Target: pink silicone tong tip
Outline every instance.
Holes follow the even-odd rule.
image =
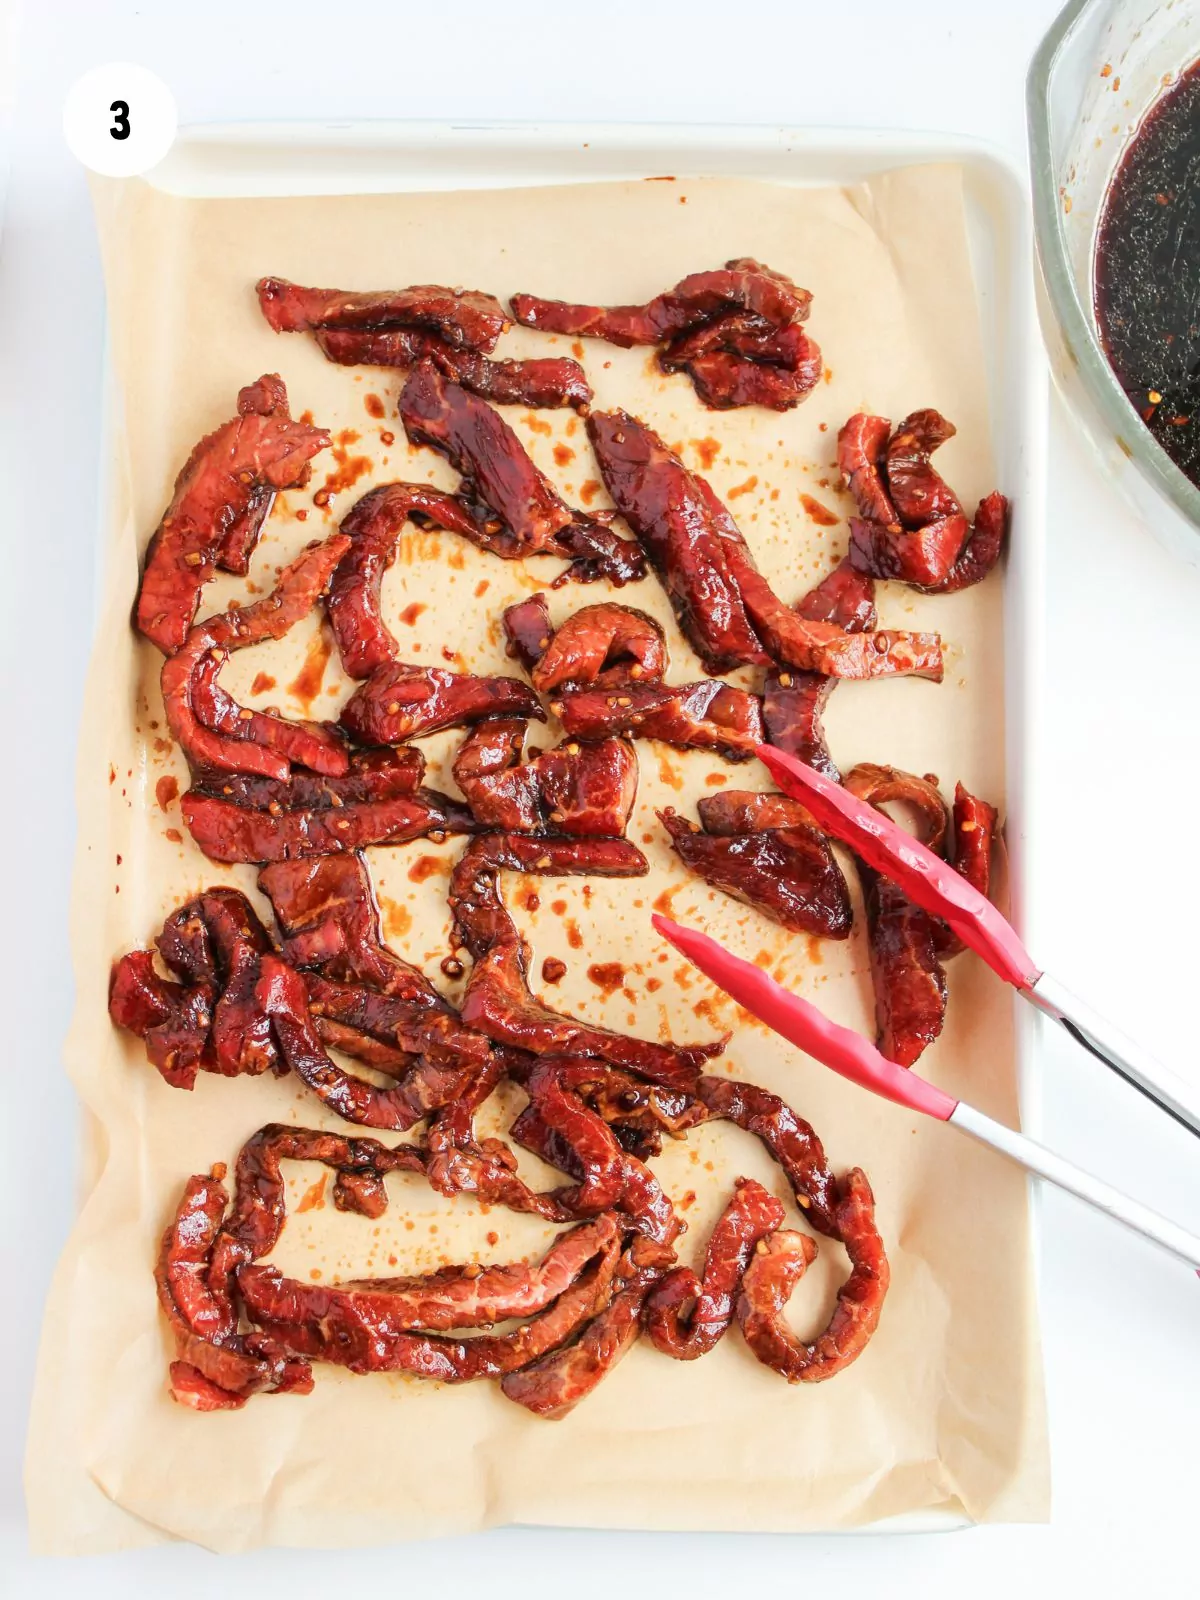
[[[1031,988],[1042,974],[1013,928],[993,905],[948,864],[875,808],[793,757],[768,745],[760,745],[755,752],[785,793],[804,802],[820,826],[854,850],[870,866],[896,883],[916,904],[947,922],[963,943],[980,955],[1003,979],[1019,988]]]
[[[834,1023],[808,1001],[790,993],[757,966],[729,952],[710,937],[655,913],[651,918],[656,931],[741,1006],[806,1053],[849,1080],[889,1100],[941,1120],[948,1120],[959,1103],[939,1087],[882,1056],[871,1043],[852,1030]]]

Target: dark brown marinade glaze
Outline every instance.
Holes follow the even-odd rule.
[[[1200,293],[1200,64],[1195,63],[1156,99],[1123,155],[1107,193],[1099,222],[1094,263],[1095,312],[1104,348],[1119,383],[1156,441],[1192,483],[1200,484],[1200,322],[1195,315]]]
[[[852,633],[827,622],[809,621],[783,603],[763,578],[739,529],[705,480],[691,473],[650,429],[624,411],[591,412],[587,425],[607,491],[644,547],[674,607],[679,623],[709,673],[719,674],[739,665],[770,665],[772,661],[837,677],[868,678],[910,673],[940,679],[943,670],[938,636],[888,631]]]
[[[181,647],[194,620],[201,593],[216,568],[244,575],[276,491],[301,485],[308,477],[311,458],[331,443],[328,431],[291,419],[285,386],[277,375],[265,375],[239,392],[236,417],[198,442],[175,481],[173,497],[147,549],[135,611],[137,629],[168,656]]]
[[[433,285],[421,285],[393,291],[352,291],[306,288],[277,277],[263,277],[255,287],[264,318],[276,332],[301,332],[322,329],[368,330],[394,328],[426,329],[453,347],[489,354],[511,321],[500,302],[485,293]]]
[[[545,719],[545,713],[532,689],[515,678],[479,676],[401,662],[390,662],[376,669],[345,704],[340,715],[341,726],[359,743],[377,746],[395,744],[444,729],[471,725],[485,718],[500,716]]]
[[[576,836],[623,836],[637,793],[638,762],[629,743],[616,737],[585,744],[566,742],[528,761],[519,760],[526,726],[523,719],[494,718],[479,725],[466,737],[456,756],[452,772],[479,825],[506,831],[551,831]]]
[[[590,582],[605,578],[619,586],[643,577],[644,559],[640,546],[613,533],[607,522],[569,507],[528,455],[514,431],[495,409],[457,384],[448,381],[433,363],[425,361],[413,370],[400,395],[400,416],[411,444],[428,446],[443,455],[465,479],[461,491],[490,509],[499,521],[486,547],[506,560],[546,554],[569,558],[571,564],[554,586],[570,581]]]
[[[369,365],[408,369],[429,358],[447,378],[494,405],[523,405],[530,408],[587,408],[593,394],[582,366],[570,358],[496,361],[474,351],[455,348],[434,335],[416,329],[397,328],[376,330],[320,329],[314,334],[318,345],[329,360],[342,365]]]

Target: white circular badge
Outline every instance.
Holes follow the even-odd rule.
[[[127,177],[143,174],[159,163],[173,145],[177,129],[177,111],[173,95],[165,82],[149,69],[130,63],[111,63],[91,69],[77,80],[66,97],[63,114],[63,132],[70,150],[89,170],[109,177]]]

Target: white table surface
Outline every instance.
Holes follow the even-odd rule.
[[[58,1058],[72,1000],[64,927],[73,822],[73,753],[91,618],[101,373],[102,287],[83,173],[60,140],[61,101],[70,82],[90,65],[127,58],[153,68],[173,86],[182,122],[276,117],[375,116],[744,121],[908,127],[967,132],[1022,152],[1024,65],[1056,8],[1054,1],[884,0],[629,3],[364,0],[348,10],[314,0],[267,4],[236,0],[29,0],[12,73],[0,25],[0,111],[15,80],[10,183],[0,245],[0,431],[4,493],[0,688],[9,772],[2,794],[9,889],[3,919],[5,1159],[0,1386],[0,1591],[14,1597],[192,1595],[364,1582],[510,1595],[639,1593],[660,1582],[697,1597],[760,1588],[790,1595],[858,1581],[885,1596],[1124,1596],[1162,1586],[1195,1593],[1196,1444],[1200,1436],[1200,1287],[1183,1268],[1053,1192],[1044,1196],[1041,1287],[1054,1468],[1053,1523],[905,1539],[607,1535],[518,1530],[363,1554],[265,1552],[223,1561],[185,1546],[75,1563],[28,1557],[19,1474],[42,1297],[71,1217],[70,1146],[75,1103]],[[1045,964],[1160,1054],[1194,1075],[1199,863],[1186,821],[1200,777],[1195,678],[1200,576],[1163,554],[1114,497],[1056,404],[1050,446],[1047,723],[1038,825],[1047,841]],[[1048,1141],[1186,1223],[1200,1228],[1200,1153],[1192,1141],[1058,1036],[1044,1049],[1044,1132]],[[1168,818],[1135,798],[1129,779],[1162,777],[1180,797]]]

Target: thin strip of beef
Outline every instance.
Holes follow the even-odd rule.
[[[342,365],[369,365],[407,369],[429,357],[446,377],[493,404],[539,408],[587,407],[593,394],[582,366],[570,358],[495,361],[472,350],[456,348],[432,334],[408,328],[378,330],[317,329],[316,342],[328,359]]]
[[[340,722],[353,738],[368,746],[394,744],[452,727],[467,726],[487,717],[515,716],[545,720],[545,714],[533,690],[516,679],[502,676],[478,676],[393,661],[377,669],[348,700],[341,713]]]
[[[998,814],[994,807],[969,793],[959,782],[956,786],[952,815],[953,866],[982,896],[991,897],[992,862],[991,858],[997,830]],[[941,960],[945,961],[960,953],[966,947],[947,924],[940,921],[937,925],[937,946]]]
[[[841,775],[829,752],[821,719],[836,679],[794,668],[773,667],[766,674],[763,692],[763,722],[766,741],[807,763],[837,783]],[[807,620],[829,622],[849,633],[875,630],[877,620],[873,579],[843,560],[813,589],[797,603],[796,611]]]
[[[469,811],[458,802],[438,792],[424,789],[391,799],[287,810],[274,800],[261,809],[203,794],[194,787],[181,797],[181,812],[194,840],[209,859],[223,863],[267,863],[298,860],[359,850],[372,845],[397,845],[422,837],[443,838],[448,834],[475,832],[476,823]]]
[[[272,593],[254,604],[212,617],[190,631],[180,649],[163,663],[161,682],[168,727],[194,767],[251,773],[283,781],[291,772],[291,760],[268,745],[275,729],[288,736],[293,751],[304,730],[294,723],[289,733],[281,718],[245,713],[246,735],[215,732],[202,724],[193,701],[196,678],[204,672],[207,658],[283,637],[317,602],[350,541],[337,534],[321,544],[310,545],[281,574]],[[346,748],[323,735],[314,737],[304,749],[304,764],[333,777],[346,773],[350,765]]]
[[[248,775],[201,772],[194,775],[190,794],[226,800],[238,806],[260,809],[326,811],[366,802],[380,802],[417,795],[421,790],[426,764],[424,755],[418,748],[408,747],[383,747],[352,752],[347,772],[338,778],[299,770],[282,781]]]
[[[682,863],[702,880],[762,912],[789,931],[842,940],[850,936],[852,913],[848,888],[826,837],[815,828],[804,826],[756,831],[730,836],[708,835],[668,808],[657,813]]]
[[[171,1087],[193,1089],[197,1073],[211,1065],[210,1031],[217,990],[213,983],[181,984],[165,979],[155,971],[152,951],[135,949],[116,960],[111,971],[108,1006],[112,1022],[142,1038],[148,1058]]]
[[[995,566],[1001,552],[1009,524],[1009,502],[1003,494],[995,490],[979,503],[970,535],[948,571],[935,585],[926,586],[928,592],[943,594],[957,592],[981,581]]]
[[[688,1267],[675,1268],[649,1292],[644,1313],[645,1329],[657,1350],[676,1359],[693,1360],[711,1351],[732,1323],[741,1280],[760,1241],[782,1226],[785,1214],[782,1204],[756,1181],[744,1177],[736,1180],[735,1193],[713,1228],[706,1251],[702,1279]]]
[[[639,546],[616,536],[604,523],[566,505],[498,412],[477,396],[445,378],[433,363],[426,360],[413,370],[400,396],[400,414],[410,443],[432,447],[448,459],[481,500],[496,513],[509,537],[503,548],[498,542],[490,546],[497,554],[510,558],[547,554],[571,557],[572,564],[563,578],[586,582],[605,578],[618,585],[641,578],[645,566]]]
[[[667,373],[686,371],[703,405],[718,411],[756,404],[781,412],[792,409],[811,392],[823,375],[823,360],[820,348],[798,323],[777,327],[749,314],[731,314],[674,339],[659,352],[658,364]]]
[[[891,432],[890,419],[865,413],[858,413],[848,419],[839,432],[837,444],[837,464],[863,518],[886,525],[899,522],[899,517],[890,497],[884,474],[888,440]]]
[[[483,292],[423,284],[399,290],[361,292],[303,287],[277,277],[263,277],[255,287],[262,313],[275,332],[298,332],[321,329],[427,328],[452,347],[489,353],[511,322],[501,303]]]
[[[856,1168],[837,1184],[836,1233],[846,1248],[852,1272],[839,1291],[828,1328],[812,1342],[801,1341],[785,1320],[784,1311],[792,1292],[817,1250],[809,1236],[782,1229],[758,1247],[744,1275],[736,1312],[742,1335],[756,1357],[791,1382],[819,1382],[836,1375],[860,1355],[877,1327],[890,1281],[890,1268],[874,1218],[874,1198],[865,1174]]]
[[[526,1365],[566,1341],[610,1299],[620,1240],[609,1243],[550,1307],[506,1336],[480,1335],[465,1339],[397,1330],[367,1316],[351,1297],[335,1288],[308,1294],[309,1285],[284,1282],[286,1307],[307,1313],[304,1320],[275,1321],[259,1316],[264,1329],[289,1348],[308,1357],[344,1366],[354,1372],[403,1371],[422,1377],[452,1383],[499,1377]]]
[[[554,631],[550,620],[545,594],[540,592],[506,608],[503,614],[503,622],[507,643],[506,648],[509,656],[520,662],[530,673],[548,646]]]
[[[583,607],[546,636],[548,640],[530,669],[532,681],[540,693],[547,694],[561,687],[623,688],[628,682],[661,680],[669,664],[665,635],[658,621],[641,610],[611,602]]]
[[[575,1341],[504,1376],[500,1388],[507,1398],[540,1416],[551,1419],[563,1418],[617,1366],[639,1336],[645,1299],[671,1262],[671,1254],[642,1236],[636,1236],[621,1258],[613,1284],[618,1290],[586,1325]]]
[[[734,763],[749,760],[763,737],[760,697],[717,680],[703,680],[689,684],[633,683],[606,689],[566,689],[550,706],[569,736],[587,741],[618,735],[639,738],[654,738],[678,748],[708,749]]]
[[[331,443],[328,431],[291,419],[285,385],[277,375],[265,375],[239,392],[236,417],[199,441],[176,479],[172,500],[147,548],[135,611],[136,627],[168,656],[181,647],[194,620],[201,593],[217,566],[234,573],[244,573],[276,491],[301,484],[308,476],[310,459]]]
[[[238,1272],[238,1287],[252,1321],[319,1325],[325,1337],[333,1336],[347,1353],[346,1365],[363,1367],[366,1344],[416,1330],[434,1332],[489,1327],[508,1318],[528,1318],[543,1312],[578,1280],[585,1268],[620,1239],[616,1218],[606,1214],[574,1228],[556,1238],[540,1262],[446,1267],[422,1277],[398,1277],[320,1285],[287,1279],[274,1266],[248,1265]]]
[[[768,830],[811,828],[815,826],[811,813],[799,800],[778,793],[729,789],[724,789],[701,797],[697,802],[697,810],[705,833],[715,837],[729,837]]]
[[[204,1065],[223,1076],[256,1075],[266,1071],[285,1072],[271,1035],[269,1022],[254,998],[262,956],[272,949],[271,939],[246,897],[237,890],[215,887],[176,909],[166,920],[157,941],[159,952],[172,969],[186,976],[196,975],[201,983],[215,983],[219,992],[212,1012],[211,1055]]]
[[[637,794],[638,760],[628,742],[614,738],[581,745],[570,741],[521,764],[519,760],[525,724],[512,719],[496,719],[479,725],[465,740],[454,761],[453,774],[479,824],[507,831],[554,831],[575,836],[623,836]]]
[[[631,1037],[554,1012],[535,999],[528,987],[527,952],[499,894],[499,870],[627,876],[642,875],[648,868],[638,849],[623,840],[564,840],[492,833],[470,845],[452,874],[449,898],[460,937],[476,961],[462,1003],[462,1021],[500,1043],[538,1055],[598,1056],[648,1079],[674,1088],[689,1089],[704,1061],[722,1050],[724,1043],[686,1047],[660,1044]]]
[[[854,517],[849,520],[850,538],[848,558],[855,567],[871,576],[903,582],[924,592],[941,592],[941,586],[955,566],[969,538],[971,525],[961,512],[910,530],[895,525],[885,526]]]
[[[729,312],[748,312],[770,324],[781,325],[807,317],[812,296],[784,276],[749,257],[728,261],[724,268],[688,275],[668,291],[643,304],[606,308],[545,299],[529,294],[515,294],[510,301],[515,320],[523,325],[558,334],[599,338],[626,348],[638,344],[656,344]]]
[[[452,1065],[470,1061],[477,1070],[490,1057],[492,1048],[485,1035],[463,1024],[458,1014],[420,973],[408,993],[387,995],[361,984],[347,984],[311,971],[304,974],[310,1012],[318,1026],[324,1017],[413,1055],[420,1055]]]
[[[760,1087],[743,1081],[706,1075],[699,1078],[694,1088],[712,1118],[730,1121],[759,1139],[783,1170],[808,1221],[821,1232],[836,1237],[835,1182],[820,1141],[813,1128],[779,1097]]]
[[[242,707],[217,682],[227,654],[222,650],[214,650],[200,658],[190,679],[191,710],[197,722],[204,728],[229,740],[246,742],[269,749],[285,763],[306,767],[317,773],[334,775],[345,770],[346,756],[345,739],[335,725],[316,721],[283,719],[275,713]]]
[[[258,887],[269,897],[277,921],[285,936],[281,953],[294,966],[318,966],[325,975],[342,981],[363,983],[383,992],[406,996],[416,993],[433,1005],[438,993],[421,972],[388,947],[383,938],[381,919],[366,861],[359,851],[340,856],[268,865],[258,873]]]
[[[928,523],[960,514],[963,506],[930,462],[931,454],[956,434],[955,426],[935,410],[928,408],[912,413],[901,422],[891,436],[886,449],[886,471],[890,498],[901,522],[910,527],[921,527]]]
[[[396,658],[399,646],[382,619],[381,592],[383,575],[394,562],[401,532],[407,521],[454,532],[486,547],[499,528],[493,518],[490,523],[467,501],[426,484],[399,482],[379,485],[360,498],[342,522],[339,531],[352,541],[332,576],[326,606],[344,669],[352,678],[366,679],[379,667]]]
[[[346,1120],[363,1126],[404,1132],[432,1110],[453,1100],[467,1086],[475,1070],[471,1061],[449,1063],[423,1059],[397,1083],[385,1090],[344,1071],[333,1062],[323,1045],[308,1005],[305,979],[276,956],[264,956],[255,999],[268,1016],[284,1061],[328,1107]]]

